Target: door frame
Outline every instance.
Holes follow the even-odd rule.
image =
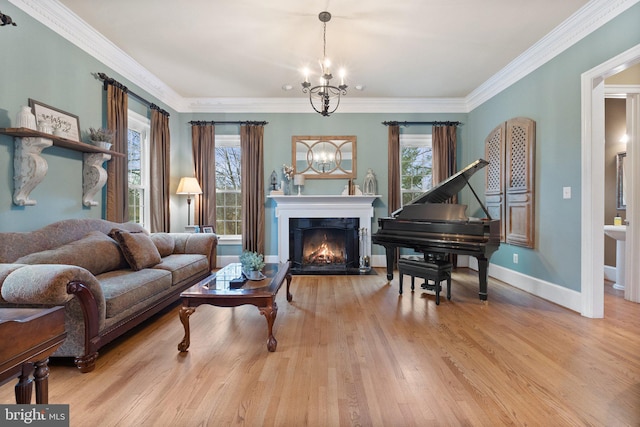
[[[605,88],[604,82],[606,78],[640,62],[640,44],[582,74],[581,85],[582,148],[581,153],[581,237],[581,287],[582,305],[581,314],[586,317],[597,318],[604,317],[604,166],[604,106]],[[640,139],[638,102],[627,103],[627,108],[631,104],[631,112],[627,111],[627,125],[630,138],[627,147],[628,170],[631,171],[627,181],[640,182],[640,173],[634,165],[640,165],[640,150],[632,148]],[[627,263],[625,294],[625,298],[640,303],[640,262],[637,267]],[[627,231],[627,260],[640,251],[640,227],[635,227],[631,219]],[[640,185],[630,185],[627,209],[627,218],[633,218],[634,207],[633,200],[640,200]]]

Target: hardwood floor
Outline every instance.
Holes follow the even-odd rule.
[[[278,296],[279,310],[273,331],[279,345],[273,354],[266,350],[267,323],[255,307],[221,308],[201,305],[191,317],[191,346],[185,355],[176,350],[184,332],[175,306],[101,351],[95,372],[82,374],[74,367],[52,363],[49,387],[49,403],[70,403],[71,426],[220,426],[224,425],[331,426],[489,426],[512,425],[545,426],[640,426],[640,306],[609,293],[605,297],[605,319],[590,319],[491,279],[489,283],[489,302],[483,303],[477,298],[477,274],[462,268],[454,272],[451,302],[444,298],[437,307],[433,296],[421,290],[411,293],[407,284],[403,296],[398,295],[397,277],[388,285],[382,268],[374,276],[294,276],[292,285],[293,301],[288,304],[283,291]],[[0,402],[13,403],[13,386],[6,384],[0,388]]]

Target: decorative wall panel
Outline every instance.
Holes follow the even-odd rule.
[[[485,140],[485,150],[487,159],[490,163],[487,175],[486,192],[486,201],[489,212],[494,219],[500,218],[502,230],[501,240],[509,244],[533,248],[535,243],[535,121],[521,117],[511,119],[501,124],[493,130]]]

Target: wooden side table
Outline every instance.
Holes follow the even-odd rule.
[[[42,308],[0,308],[0,340],[3,344],[0,348],[0,384],[4,384],[13,378],[18,377],[18,382],[15,387],[16,403],[21,404],[31,404],[33,380],[29,377],[33,374],[35,382],[36,396],[36,404],[48,404],[48,379],[49,375],[48,358],[63,342],[66,337],[64,325],[64,307]]]

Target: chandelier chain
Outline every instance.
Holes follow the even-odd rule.
[[[323,73],[324,71],[324,62],[326,59],[326,22],[324,22],[323,25]]]

